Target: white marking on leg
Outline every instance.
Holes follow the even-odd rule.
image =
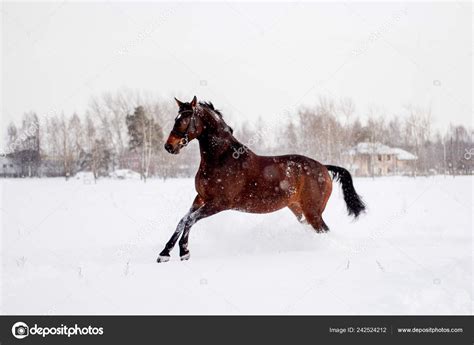
[[[181,261],[189,260],[190,257],[190,253],[188,253],[182,256],[181,257]]]
[[[158,258],[158,262],[160,263],[163,262],[167,262],[171,259],[170,258],[169,256],[161,256],[161,254]]]

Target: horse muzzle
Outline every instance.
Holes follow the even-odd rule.
[[[173,154],[178,154],[180,150],[180,149],[179,145],[175,147],[172,145],[168,143],[167,142],[164,146],[165,150],[170,153]]]
[[[179,136],[175,135],[172,133],[169,137],[164,146],[165,150],[172,154],[178,154],[183,147],[186,147],[189,142],[189,140],[187,134],[183,136]]]

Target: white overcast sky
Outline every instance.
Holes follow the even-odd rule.
[[[314,104],[319,96],[350,97],[355,101],[357,113],[364,118],[371,104],[384,108],[387,115],[400,114],[404,104],[431,106],[436,127],[441,129],[451,122],[472,126],[471,98],[472,94],[472,37],[471,24],[472,8],[470,3],[238,3],[68,2],[52,3],[2,3],[2,125],[19,120],[24,112],[34,110],[41,116],[61,109],[68,113],[84,113],[91,96],[124,88],[147,90],[157,97],[169,99],[174,95],[189,101],[196,94],[200,100],[210,100],[228,116],[232,125],[238,126],[241,119],[252,120],[261,116],[266,122],[297,106]]]

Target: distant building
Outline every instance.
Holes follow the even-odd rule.
[[[20,176],[21,168],[15,161],[12,157],[11,155],[2,156],[4,155],[0,156],[0,176],[3,177],[18,177]]]
[[[40,170],[40,176],[52,177],[65,176],[64,167],[64,163],[63,159],[55,157],[43,156],[41,161]]]
[[[4,156],[0,156],[0,177],[28,177],[39,176],[40,156],[38,151],[32,150],[27,149],[8,154]]]
[[[356,176],[381,176],[399,174],[413,174],[415,171],[415,163],[418,158],[413,154],[400,148],[394,148],[378,143],[374,143],[362,142],[348,150],[344,155],[346,158],[349,170]]]

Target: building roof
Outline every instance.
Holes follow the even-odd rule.
[[[377,142],[375,143],[365,142],[361,142],[347,151],[346,154],[353,156],[356,155],[365,155],[363,154],[372,155],[384,154],[389,155],[395,155],[398,160],[415,160],[419,158],[411,153],[400,148],[392,148],[386,145]]]
[[[417,160],[418,158],[417,156],[407,151],[400,148],[392,148],[392,151],[397,155],[397,159],[400,160]]]
[[[13,161],[11,157],[9,156],[0,155],[0,163],[6,163],[10,164]]]
[[[391,148],[387,146],[380,143],[379,143],[360,142],[362,143],[359,143],[355,146],[348,150],[347,154],[351,155],[364,154],[392,154]]]

